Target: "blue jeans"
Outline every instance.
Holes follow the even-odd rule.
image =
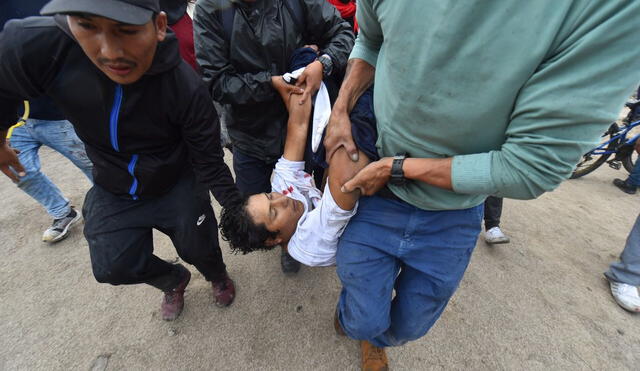
[[[233,165],[235,176],[236,185],[241,192],[248,195],[271,192],[271,175],[276,163],[268,163],[262,160],[252,157],[241,152],[234,147],[233,150]]]
[[[20,150],[19,159],[26,171],[26,176],[21,178],[17,186],[42,205],[50,216],[57,220],[70,213],[70,202],[63,195],[59,189],[47,176],[42,173],[38,153],[39,148],[43,145],[47,145],[72,161],[87,177],[91,182],[92,178],[92,164],[86,154],[84,145],[77,136],[71,123],[65,120],[59,121],[51,121],[32,119],[28,119],[24,125],[14,129],[10,141],[11,147]]]
[[[610,280],[635,286],[640,286],[640,214],[636,220],[627,238],[624,250],[623,251],[620,256],[620,261],[611,264],[609,269],[604,275]]]
[[[424,336],[439,317],[458,286],[468,264],[480,232],[483,213],[483,204],[468,209],[445,211],[426,211],[401,201],[374,196],[361,198],[356,215],[352,218],[339,242],[337,256],[337,272],[343,286],[338,305],[338,318],[346,334],[351,338],[368,341],[379,347],[397,346]]]
[[[640,160],[637,160],[632,171],[627,179],[627,183],[640,187]]]

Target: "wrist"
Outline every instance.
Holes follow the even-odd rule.
[[[393,164],[393,157],[383,157],[385,158],[381,158],[380,163],[381,168],[385,175],[391,176],[391,172]]]
[[[332,73],[333,67],[333,63],[331,57],[327,54],[326,53],[321,55],[315,60],[322,65],[322,73],[323,77],[327,77],[331,75]]]
[[[338,114],[342,115],[343,114],[348,116],[350,112],[349,107],[349,99],[344,95],[339,95],[336,99],[336,100],[332,108],[332,114]]]
[[[397,153],[392,159],[391,157],[390,182],[391,184],[397,186],[404,186],[407,180],[406,175],[404,171],[404,164],[407,157],[407,153]]]

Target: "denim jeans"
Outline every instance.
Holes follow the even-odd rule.
[[[609,269],[604,275],[610,280],[635,286],[640,286],[640,214],[636,220],[627,238],[625,247],[620,256],[620,261],[611,264]]]
[[[445,211],[425,211],[402,201],[373,196],[361,198],[357,214],[352,218],[340,240],[337,253],[337,272],[343,286],[338,305],[338,318],[346,334],[351,338],[368,341],[379,347],[396,346],[423,337],[439,317],[458,286],[468,264],[480,232],[483,212],[482,204],[469,209]]]
[[[632,171],[629,175],[627,179],[627,183],[640,187],[640,160],[637,160]]]
[[[233,165],[236,184],[241,193],[249,195],[268,192],[271,192],[271,175],[276,163],[268,163],[262,160],[252,157],[240,152],[235,146],[233,149]]]
[[[52,121],[32,119],[28,119],[24,125],[15,128],[10,139],[10,145],[20,151],[19,159],[26,171],[26,176],[22,177],[17,185],[21,189],[42,205],[50,216],[57,220],[70,213],[70,202],[63,195],[59,189],[46,175],[42,173],[38,153],[39,148],[43,145],[49,146],[73,162],[87,177],[91,182],[92,178],[92,165],[86,154],[84,145],[77,136],[71,123],[65,120],[59,121]]]

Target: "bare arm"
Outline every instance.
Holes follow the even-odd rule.
[[[363,152],[359,151],[359,160],[356,162],[352,161],[345,148],[338,148],[331,159],[329,165],[328,173],[329,173],[328,181],[331,194],[337,205],[344,210],[352,210],[360,196],[360,192],[356,189],[356,192],[352,192],[346,193],[341,191],[342,186],[351,179],[369,163],[369,159]]]
[[[452,190],[451,172],[452,158],[441,158],[437,159],[427,158],[408,158],[404,161],[403,168],[405,178],[426,183],[443,189]],[[342,192],[349,193],[358,190],[364,195],[372,195],[379,191],[390,180],[393,158],[387,157],[370,164],[361,171],[352,179],[344,184],[342,188]]]
[[[303,161],[307,139],[308,129],[311,111],[311,99],[301,104],[300,103],[304,96],[297,94],[291,94],[287,106],[289,114],[283,157],[290,161]]]

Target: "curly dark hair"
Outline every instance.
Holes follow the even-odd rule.
[[[273,249],[276,245],[268,246],[264,242],[269,238],[276,238],[278,231],[273,232],[268,230],[264,224],[256,224],[248,212],[247,207],[249,196],[245,194],[240,201],[228,206],[222,210],[219,226],[222,239],[228,242],[233,252],[238,253],[246,254],[253,251],[265,251]]]

